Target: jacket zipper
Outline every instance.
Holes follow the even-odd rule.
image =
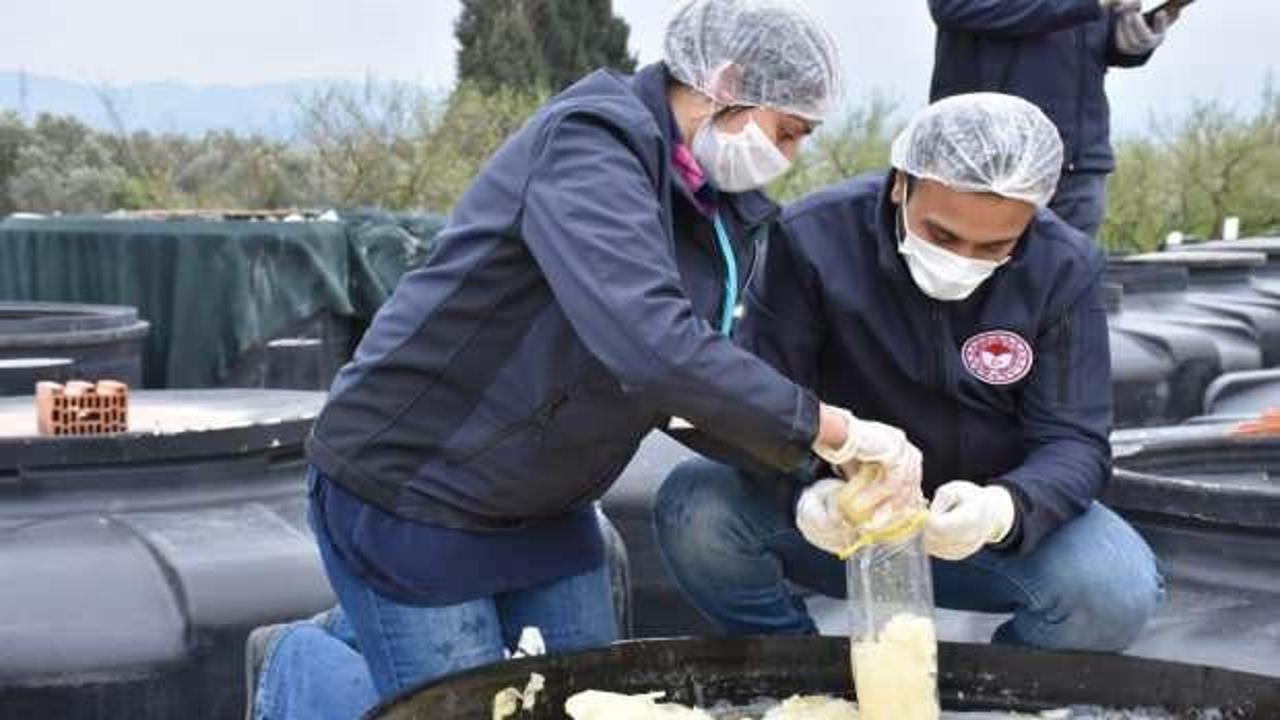
[[[533,428],[545,429],[558,409],[568,400],[568,393],[564,393],[539,407],[529,417],[500,429],[476,447],[469,450],[458,457],[457,463],[466,463],[487,452],[511,438]]]
[[[1059,336],[1059,346],[1060,362],[1057,387],[1058,402],[1061,406],[1069,401],[1070,387],[1070,380],[1072,372],[1072,342],[1073,326],[1070,315],[1062,319],[1062,326]]]
[[[953,350],[949,325],[944,322],[939,302],[931,301],[930,313],[936,336],[942,340],[939,352],[934,354],[934,359],[939,389],[945,396],[949,396],[949,358]],[[952,467],[960,465],[961,427],[961,414],[958,400],[951,398],[950,405],[952,421],[949,435],[951,441],[948,448],[950,455],[947,459]]]

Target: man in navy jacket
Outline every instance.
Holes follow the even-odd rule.
[[[1107,175],[1116,168],[1110,140],[1109,106],[1104,83],[1108,67],[1136,67],[1146,64],[1175,16],[1160,11],[1149,26],[1141,13],[1141,0],[929,0],[930,10],[938,29],[931,99],[936,100],[957,94],[981,91],[1008,93],[1027,99],[1040,107],[1057,126],[1065,145],[1063,175],[1050,208],[1074,227],[1096,238],[1105,214]]]
[[[901,428],[924,455],[924,491],[933,498],[924,541],[933,557],[936,598],[943,607],[1014,614],[995,634],[998,641],[1056,648],[1119,650],[1132,643],[1162,598],[1162,583],[1151,550],[1128,524],[1096,501],[1109,477],[1110,372],[1105,314],[1099,285],[1105,257],[1091,240],[1042,208],[1055,188],[1063,149],[1051,122],[1030,103],[1011,96],[979,92],[943,100],[918,115],[893,145],[894,172],[861,177],[814,194],[786,209],[749,296],[737,340],[797,382],[865,417]],[[683,588],[713,621],[730,633],[813,633],[815,625],[787,580],[832,596],[844,596],[844,564],[834,557],[857,533],[832,502],[845,481],[738,470],[700,458],[677,468],[661,488],[654,511],[663,556]]]

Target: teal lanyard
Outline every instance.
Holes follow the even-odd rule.
[[[725,301],[722,314],[720,332],[724,335],[729,335],[732,330],[737,303],[738,287],[738,271],[736,258],[733,247],[718,210],[714,217],[714,224],[721,252],[724,258],[726,267],[725,288]]]

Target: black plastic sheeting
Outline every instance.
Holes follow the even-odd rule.
[[[77,304],[0,302],[0,361],[25,360],[70,360],[71,368],[55,371],[50,364],[29,363],[24,374],[21,363],[12,363],[0,368],[0,395],[32,394],[34,380],[76,378],[89,380],[114,379],[136,387],[141,385],[143,344],[149,331],[149,324],[139,318],[133,307]]]
[[[65,719],[154,718],[230,719],[243,713],[242,644],[254,626],[311,615],[334,602],[305,522],[302,442],[324,398],[319,393],[208,391],[142,391],[131,396],[131,433],[83,438],[35,438],[32,398],[0,398],[0,577],[6,578],[0,604],[5,630],[0,652],[0,717]]]
[[[523,688],[534,671],[546,677],[546,686],[534,708],[517,716],[529,720],[563,719],[563,701],[576,692],[592,689],[629,693],[665,691],[669,700],[706,707],[721,701],[745,705],[763,696],[781,698],[800,693],[850,696],[849,643],[845,638],[758,638],[653,640],[619,644],[606,649],[502,663],[460,674],[408,692],[367,716],[381,720],[489,720],[493,695],[507,687]],[[944,707],[956,710],[1038,711],[1077,705],[1095,705],[1116,708],[1161,708],[1184,714],[1213,707],[1225,718],[1280,718],[1280,679],[1211,668],[1109,655],[1052,652],[1002,646],[942,643],[939,649],[939,687]]]

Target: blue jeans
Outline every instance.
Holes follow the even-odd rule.
[[[399,604],[378,594],[346,567],[322,532],[316,532],[321,557],[331,584],[339,600],[339,608],[320,621],[302,621],[287,626],[268,653],[261,669],[253,716],[257,720],[355,720],[382,700],[391,699],[411,687],[458,671],[503,660],[503,649],[515,647],[522,629],[531,625],[540,629],[549,652],[566,651],[607,645],[618,638],[608,566],[538,587],[486,597],[450,606],[430,607]]]
[[[732,634],[812,634],[818,632],[801,599],[791,591],[788,581],[835,598],[846,596],[845,563],[807,543],[794,525],[795,482],[746,476],[731,468],[699,458],[680,464],[663,483],[655,502],[655,523],[662,557],[684,592],[721,629]],[[1058,529],[1026,556],[983,551],[961,562],[932,561],[936,604],[951,609],[1012,614],[1012,618],[998,628],[993,641],[1055,649],[1120,651],[1133,642],[1164,598],[1163,584],[1154,556],[1144,540],[1125,521],[1097,502],[1087,512]]]
[[[1064,172],[1060,179],[1056,192],[1050,203],[1050,209],[1070,225],[1096,240],[1105,218],[1108,200],[1107,188],[1108,174],[1103,172]]]

